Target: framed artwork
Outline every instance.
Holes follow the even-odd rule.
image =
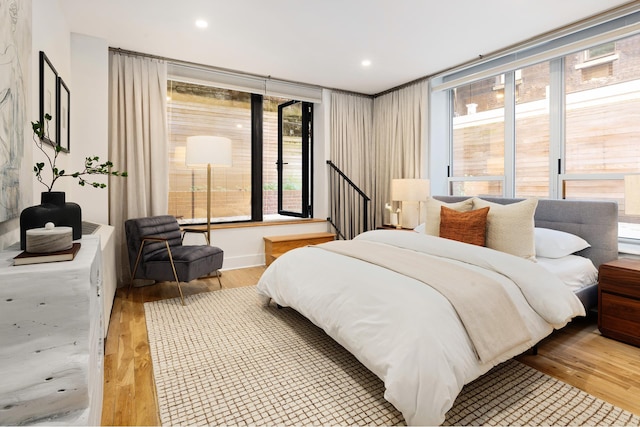
[[[63,151],[68,152],[70,151],[70,93],[69,89],[61,77],[58,77],[58,86],[57,90],[58,96],[56,115],[58,121],[57,126],[57,143]]]
[[[58,135],[57,126],[58,120],[56,112],[57,108],[58,92],[58,76],[57,72],[43,51],[40,51],[40,59],[39,63],[40,71],[40,104],[39,108],[40,122],[45,125],[45,134],[44,141],[54,146],[58,144],[56,140]],[[51,115],[51,120],[45,123],[45,114]]]

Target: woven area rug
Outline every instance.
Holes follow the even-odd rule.
[[[292,309],[277,309],[273,305],[265,306],[258,297],[255,286],[190,295],[182,307],[179,299],[145,303],[145,312],[162,425],[403,425],[404,420],[401,414],[383,398],[384,384],[320,329]],[[497,367],[481,378],[466,386],[447,416],[445,424],[458,425],[640,425],[640,418],[513,360]]]

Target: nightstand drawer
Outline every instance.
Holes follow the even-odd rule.
[[[623,295],[634,298],[640,299],[640,270],[637,261],[629,262],[629,260],[621,259],[613,262],[602,264],[599,270],[599,285],[601,290]]]
[[[640,345],[640,301],[619,296],[605,292],[601,292],[599,327],[603,335],[630,343],[636,345]]]

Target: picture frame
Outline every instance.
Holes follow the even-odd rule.
[[[68,152],[70,151],[70,90],[61,77],[58,77],[58,89],[57,87],[58,98],[56,114],[57,120],[57,143],[63,151]]]
[[[44,52],[40,50],[39,65],[39,78],[40,76],[39,95],[40,100],[39,111],[40,121],[45,127],[45,134],[43,141],[53,146],[57,146],[57,137],[58,133],[57,128],[58,120],[56,111],[58,100],[58,74],[48,58]],[[51,119],[45,124],[45,114],[51,115]]]

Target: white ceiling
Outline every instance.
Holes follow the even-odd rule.
[[[59,0],[71,31],[107,39],[109,46],[254,74],[367,94],[375,94],[402,84],[452,67],[629,2],[623,0],[268,0]],[[194,27],[195,19],[206,19],[210,25],[205,30]],[[360,65],[363,59],[371,59],[372,65],[366,69]]]

